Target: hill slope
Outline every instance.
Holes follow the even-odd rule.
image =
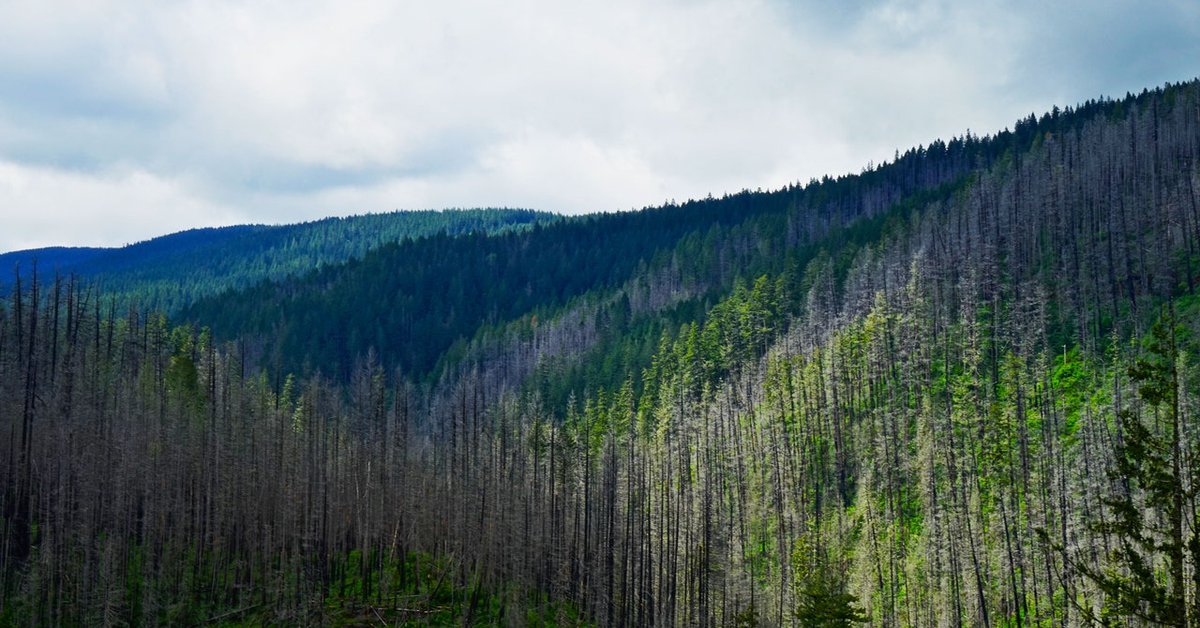
[[[410,211],[327,219],[291,225],[251,225],[189,230],[114,249],[78,249],[57,247],[0,254],[0,289],[11,282],[14,276],[6,271],[19,267],[23,276],[28,277],[36,260],[44,277],[53,273],[70,274],[101,284],[107,293],[146,307],[172,312],[203,297],[265,281],[277,281],[324,266],[353,260],[384,244],[441,233],[455,235],[476,232],[502,232],[557,220],[557,215],[526,210],[482,209],[474,210]]]
[[[879,236],[889,218],[902,218],[917,204],[946,195],[997,160],[1013,160],[1053,136],[1078,132],[1082,125],[1098,116],[1121,115],[1122,102],[1090,102],[1076,109],[1020,120],[1014,129],[989,138],[967,136],[910,150],[895,161],[862,173],[769,192],[748,192],[628,213],[590,216],[496,238],[428,238],[381,248],[361,260],[296,277],[285,282],[265,283],[205,299],[181,312],[180,318],[211,327],[220,339],[248,338],[254,363],[297,374],[323,373],[345,383],[357,359],[373,350],[387,371],[398,367],[416,379],[435,378],[461,358],[468,343],[496,345],[494,335],[536,319],[544,325],[584,306],[592,320],[598,303],[630,303],[619,317],[640,316],[650,325],[666,308],[677,308],[673,324],[700,321],[715,297],[728,292],[738,278],[749,282],[763,272],[780,273],[788,268],[795,279],[814,255],[841,245],[826,238],[849,238],[859,245]],[[650,340],[638,350],[643,367]]]
[[[252,338],[266,356],[264,363],[291,372],[309,374],[318,370],[345,382],[355,359],[373,349],[387,368],[400,368],[418,378],[426,377],[450,348],[492,328],[536,315],[546,318],[579,297],[601,298],[629,282],[665,272],[693,293],[729,290],[735,278],[767,268],[780,269],[798,245],[812,243],[845,226],[883,214],[906,198],[961,179],[977,167],[1028,144],[1043,129],[1070,126],[1074,117],[1031,123],[985,142],[970,136],[907,151],[897,162],[858,174],[769,192],[746,192],[635,212],[586,216],[495,237],[432,237],[383,247],[359,260],[276,283],[267,283],[205,299],[182,312],[180,318],[211,327],[220,339]],[[657,286],[650,301],[666,303],[657,293],[682,287]]]

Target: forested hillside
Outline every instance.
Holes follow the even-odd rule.
[[[993,138],[966,137],[909,151],[860,175],[485,235],[437,235],[384,246],[355,261],[196,303],[175,327],[162,315],[107,311],[96,287],[27,278],[0,305],[0,469],[2,623],[417,622],[643,625],[1197,625],[1200,614],[1200,81],[1028,118]]]
[[[906,212],[914,195],[920,199],[948,192],[946,187],[961,183],[976,168],[1015,150],[1023,150],[1042,133],[1070,129],[1085,119],[1083,114],[1032,118],[986,142],[971,135],[910,150],[892,162],[850,177],[828,178],[774,191],[741,193],[624,213],[583,216],[493,238],[480,233],[466,238],[436,236],[385,246],[350,264],[328,267],[291,281],[268,283],[202,300],[181,313],[180,319],[211,327],[220,339],[249,338],[258,362],[290,372],[317,373],[345,381],[356,358],[374,349],[386,368],[401,368],[413,378],[424,379],[453,344],[489,335],[504,327],[562,315],[582,298],[607,301],[622,292],[637,314],[656,314],[665,306],[712,291],[727,292],[735,279],[767,271],[800,270],[827,238],[876,238],[884,220],[872,222],[873,234],[858,234],[860,220]]]
[[[356,259],[384,244],[439,234],[499,233],[559,219],[557,215],[541,212],[507,209],[476,209],[472,210],[408,211],[327,219],[290,225],[253,225],[189,230],[114,249],[54,247],[0,254],[0,287],[10,288],[17,271],[27,279],[38,264],[43,276],[74,275],[103,287],[106,295],[116,297],[123,306],[135,304],[143,309],[172,313],[198,299],[266,281],[279,281],[311,270]]]

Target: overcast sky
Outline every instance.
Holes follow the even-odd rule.
[[[1046,8],[1042,2],[659,0],[443,2],[304,1],[248,2],[197,1],[61,2],[0,0],[0,251],[50,245],[118,245],[190,227],[255,222],[275,223],[397,209],[493,206],[524,207],[571,213],[619,210],[857,171],[908,147],[965,132],[991,133],[1025,115],[1103,95],[1114,96],[1200,75],[1200,2],[1077,2]]]

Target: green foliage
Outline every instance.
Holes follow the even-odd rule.
[[[1051,385],[1065,413],[1065,428],[1063,436],[1071,437],[1078,428],[1084,405],[1088,403],[1094,383],[1094,375],[1092,368],[1076,346],[1055,357],[1051,378]]]
[[[822,547],[812,545],[808,534],[797,541],[792,558],[793,565],[799,575],[796,585],[797,593],[797,606],[793,612],[793,616],[800,626],[815,628],[847,628],[870,621],[866,612],[857,605],[857,598],[846,590],[847,581],[846,562],[840,557],[830,558],[828,551]]]
[[[1127,369],[1142,401],[1166,415],[1166,428],[1158,429],[1147,425],[1138,411],[1126,408],[1118,414],[1124,437],[1117,445],[1113,484],[1124,488],[1107,500],[1115,518],[1101,527],[1104,531],[1115,535],[1120,545],[1111,552],[1107,567],[1103,570],[1084,569],[1106,595],[1102,614],[1106,618],[1140,618],[1162,625],[1187,626],[1183,564],[1185,550],[1197,543],[1194,529],[1190,541],[1183,537],[1183,500],[1188,497],[1187,480],[1181,473],[1182,453],[1178,403],[1177,350],[1174,310],[1165,307],[1144,342],[1145,351]]]
[[[800,603],[795,612],[796,619],[801,626],[816,628],[847,628],[870,621],[864,611],[856,605],[856,597],[842,591],[837,591],[825,577],[814,577],[809,579],[807,586],[801,590]]]

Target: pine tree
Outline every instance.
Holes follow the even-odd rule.
[[[1116,463],[1111,473],[1112,485],[1124,488],[1106,501],[1114,517],[1097,528],[1116,537],[1117,545],[1111,552],[1108,563],[1102,570],[1083,566],[1083,572],[1092,579],[1106,596],[1101,619],[1106,621],[1119,617],[1132,617],[1168,626],[1188,626],[1185,598],[1187,585],[1184,579],[1184,504],[1188,491],[1182,468],[1182,444],[1177,367],[1176,327],[1173,307],[1164,309],[1146,341],[1146,353],[1128,368],[1128,375],[1137,388],[1138,396],[1151,410],[1161,428],[1146,424],[1140,412],[1133,408],[1123,408],[1118,415],[1123,437],[1116,445]]]

